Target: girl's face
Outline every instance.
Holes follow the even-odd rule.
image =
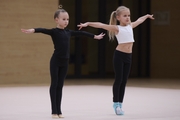
[[[62,29],[64,29],[66,26],[67,28],[67,26],[69,23],[69,16],[67,12],[60,12],[58,18],[55,19],[56,22],[58,27]]]
[[[125,26],[131,23],[130,16],[130,10],[128,9],[124,10],[120,13],[121,14],[117,16],[117,20],[119,21],[121,26]]]

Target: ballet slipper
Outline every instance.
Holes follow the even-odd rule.
[[[61,114],[57,115],[60,117],[58,118],[63,118],[65,117]]]
[[[52,118],[57,119],[60,117],[56,114],[52,114]]]

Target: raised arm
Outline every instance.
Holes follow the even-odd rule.
[[[154,19],[153,15],[148,14],[146,15],[145,15],[139,18],[134,22],[131,23],[133,29],[134,28],[138,26],[138,25],[144,22],[147,18]]]
[[[110,25],[99,22],[87,22],[85,23],[81,23],[78,25],[77,26],[79,27],[79,31],[82,27],[92,26],[91,27],[104,29],[108,31],[111,31],[118,32],[118,27],[115,25]]]

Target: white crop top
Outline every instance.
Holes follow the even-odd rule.
[[[134,42],[134,38],[132,26],[131,25],[123,26],[118,25],[118,27],[119,31],[117,35],[115,35],[117,39],[118,43],[118,44],[125,43]]]

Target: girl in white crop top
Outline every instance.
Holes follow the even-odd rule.
[[[118,30],[121,32],[117,32],[119,33],[115,35],[117,39],[118,43],[118,44],[127,43],[134,42],[134,38],[133,31],[131,25],[123,26],[118,25]]]
[[[81,24],[77,26],[80,27],[79,30],[80,28],[89,26],[97,28],[101,28],[109,31],[109,36],[110,40],[113,40],[115,35],[116,39],[117,37],[118,44],[114,53],[113,62],[114,69],[115,73],[115,80],[113,86],[113,107],[116,114],[117,115],[123,115],[124,113],[122,109],[122,105],[124,96],[127,79],[128,79],[131,66],[131,56],[134,39],[133,35],[133,31],[132,29],[134,28],[145,21],[147,18],[154,19],[153,16],[148,14],[143,16],[139,18],[134,22],[131,22],[130,17],[130,9],[124,6],[121,6],[111,13],[109,25],[107,24],[102,23],[98,22],[91,22],[81,23]],[[117,25],[117,21],[119,21],[120,25]]]

